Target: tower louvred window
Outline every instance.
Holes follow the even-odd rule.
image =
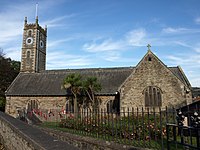
[[[32,36],[32,31],[30,29],[28,32],[28,36]]]
[[[30,65],[30,51],[27,51],[27,57],[26,61],[27,65]]]

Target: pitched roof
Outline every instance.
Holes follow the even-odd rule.
[[[185,75],[180,67],[168,67],[155,55],[149,50],[145,56],[143,58],[138,64],[136,67],[128,67],[106,68],[98,68],[82,69],[78,69],[56,70],[47,70],[40,73],[20,73],[10,86],[6,92],[6,96],[26,96],[30,95],[35,96],[62,96],[68,94],[66,90],[62,89],[60,89],[64,79],[68,74],[73,73],[79,73],[81,74],[83,78],[90,77],[97,77],[98,81],[101,83],[102,89],[98,94],[114,94],[120,87],[124,82],[134,71],[134,70],[148,54],[153,54],[153,56],[157,59],[167,68],[182,82],[186,85],[186,86],[191,87],[191,86]]]
[[[180,66],[176,67],[168,67],[177,78],[178,76],[179,80],[180,80],[186,85],[189,87],[191,87],[190,83],[186,77],[184,73],[180,67]]]
[[[102,89],[98,94],[114,94],[118,89],[118,88],[129,75],[133,72],[134,68],[135,67],[124,67],[120,68],[101,68],[83,69],[79,69],[57,70],[48,70],[41,73],[20,73],[8,89],[6,93],[7,96],[21,96],[32,95],[37,96],[41,95],[51,96],[55,95],[59,96],[66,95],[66,90],[62,89],[61,88],[61,87],[63,80],[68,74],[73,73],[80,73],[83,77],[83,78],[91,76],[97,77],[98,81],[101,83]]]

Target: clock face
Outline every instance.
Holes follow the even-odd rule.
[[[40,47],[43,48],[44,47],[44,43],[41,39],[40,43]]]
[[[29,45],[31,45],[33,42],[33,38],[32,37],[28,37],[26,40],[26,44]]]

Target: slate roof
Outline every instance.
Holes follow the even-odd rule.
[[[77,72],[80,73],[83,77],[87,77],[92,76],[97,77],[99,82],[101,83],[102,89],[98,94],[114,94],[118,89],[118,88],[133,71],[135,67],[124,67],[122,68],[113,68],[83,69],[79,69],[57,70],[48,70],[41,73],[20,73],[8,89],[6,93],[6,96],[12,95],[13,96],[22,95],[20,96],[31,95],[46,95],[51,96],[55,95],[59,96],[66,95],[66,90],[60,88],[63,82],[63,80],[68,74]]]
[[[63,80],[68,74],[73,73],[79,73],[84,77],[94,76],[97,77],[98,81],[101,83],[102,89],[98,94],[102,95],[107,94],[114,94],[132,72],[134,71],[135,67],[121,67],[117,68],[98,68],[82,69],[78,69],[56,70],[47,70],[43,72],[39,73],[20,73],[10,86],[6,92],[6,96],[59,96],[67,95],[66,90],[60,88],[63,82]],[[173,73],[173,74],[179,78],[182,82],[187,84],[187,80],[182,73],[179,68],[180,67],[169,67],[169,68]]]
[[[186,85],[189,87],[191,87],[190,83],[186,77],[184,73],[180,67],[180,66],[176,67],[168,67],[174,74],[176,76]]]

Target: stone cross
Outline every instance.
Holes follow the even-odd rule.
[[[149,51],[150,49],[151,45],[149,44],[147,45],[148,49]]]

